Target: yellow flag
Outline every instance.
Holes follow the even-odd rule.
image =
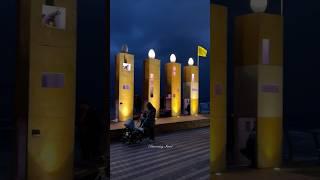
[[[198,46],[198,56],[205,57],[207,56],[207,50],[204,48],[200,46]]]

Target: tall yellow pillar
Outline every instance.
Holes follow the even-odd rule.
[[[198,114],[199,100],[199,70],[198,66],[184,66],[184,91],[183,95],[184,97],[184,101],[190,101],[187,103],[184,103],[184,108],[185,110],[188,103],[190,105],[190,114],[192,115],[196,115]]]
[[[235,62],[236,66],[235,71],[235,113],[238,124],[241,119],[251,118],[256,119],[257,129],[257,167],[262,168],[278,167],[281,165],[282,143],[282,119],[283,103],[282,99],[283,75],[283,43],[282,38],[283,24],[283,20],[281,16],[262,13],[253,13],[236,18],[235,41]]]
[[[17,72],[17,96],[22,99],[17,99],[17,113],[18,123],[27,122],[27,142],[25,151],[26,163],[26,168],[19,164],[17,178],[25,179],[24,175],[30,180],[68,180],[73,179],[74,135],[76,72],[76,5],[74,0],[59,0],[53,1],[47,4],[39,0],[21,0],[19,3],[19,52],[17,65],[19,72]],[[21,149],[19,151],[19,158],[24,158]]]
[[[174,117],[179,116],[181,113],[181,64],[173,62],[172,62],[165,64],[166,78],[166,90],[167,98],[171,99],[170,107],[171,111],[171,115]]]
[[[214,173],[224,171],[226,168],[226,131],[227,109],[227,82],[227,38],[227,8],[219,5],[215,5],[211,4],[211,29],[211,42],[210,53],[211,51],[210,60],[210,163],[211,173]]]
[[[150,102],[156,109],[156,117],[159,117],[160,105],[160,60],[158,60],[153,58],[149,58],[144,61],[144,101],[146,102]]]
[[[125,121],[133,118],[134,95],[134,57],[132,54],[124,53],[126,52],[122,52],[117,54],[116,59],[116,105],[117,117],[119,121]]]

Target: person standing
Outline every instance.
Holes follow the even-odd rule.
[[[143,127],[146,135],[150,138],[151,141],[154,141],[155,139],[154,133],[155,129],[154,130],[155,124],[155,120],[156,110],[150,102],[148,102],[146,106],[147,111],[146,112],[145,117],[142,122],[141,127]]]

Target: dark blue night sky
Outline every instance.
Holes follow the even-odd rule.
[[[114,85],[115,73],[114,69],[115,56],[119,51],[123,43],[128,44],[129,52],[135,55],[135,94],[142,95],[143,79],[143,62],[146,58],[150,48],[155,49],[157,58],[161,60],[161,66],[162,72],[161,80],[162,88],[164,85],[164,64],[169,62],[169,55],[174,52],[177,57],[177,61],[183,65],[187,65],[188,58],[193,57],[196,61],[197,45],[201,45],[205,47],[209,50],[210,46],[210,11],[209,0],[174,0],[163,0],[159,1],[155,0],[111,0],[110,33],[110,52],[111,84]],[[201,101],[209,101],[209,57],[201,59],[200,70],[200,97]],[[113,87],[110,94],[114,94]],[[161,94],[165,93],[162,90]]]

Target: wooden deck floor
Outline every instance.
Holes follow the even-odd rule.
[[[318,167],[307,168],[303,167],[293,168],[294,167],[287,168],[285,167],[278,171],[271,169],[261,169],[240,168],[230,169],[218,176],[214,174],[210,175],[209,158],[210,149],[209,148],[209,140],[210,136],[208,127],[204,128],[195,129],[180,131],[162,135],[156,137],[156,141],[152,144],[144,143],[133,145],[127,145],[119,143],[112,143],[110,151],[111,177],[112,180],[146,180],[144,179],[153,180],[233,180],[320,180],[320,166]]]
[[[151,144],[144,143],[135,145],[127,145],[119,143],[111,144],[110,154],[111,166],[111,179],[114,180],[177,180],[190,179],[195,180],[200,178],[205,179],[209,179],[209,128],[200,128],[191,130],[183,131],[157,136],[155,143]]]

